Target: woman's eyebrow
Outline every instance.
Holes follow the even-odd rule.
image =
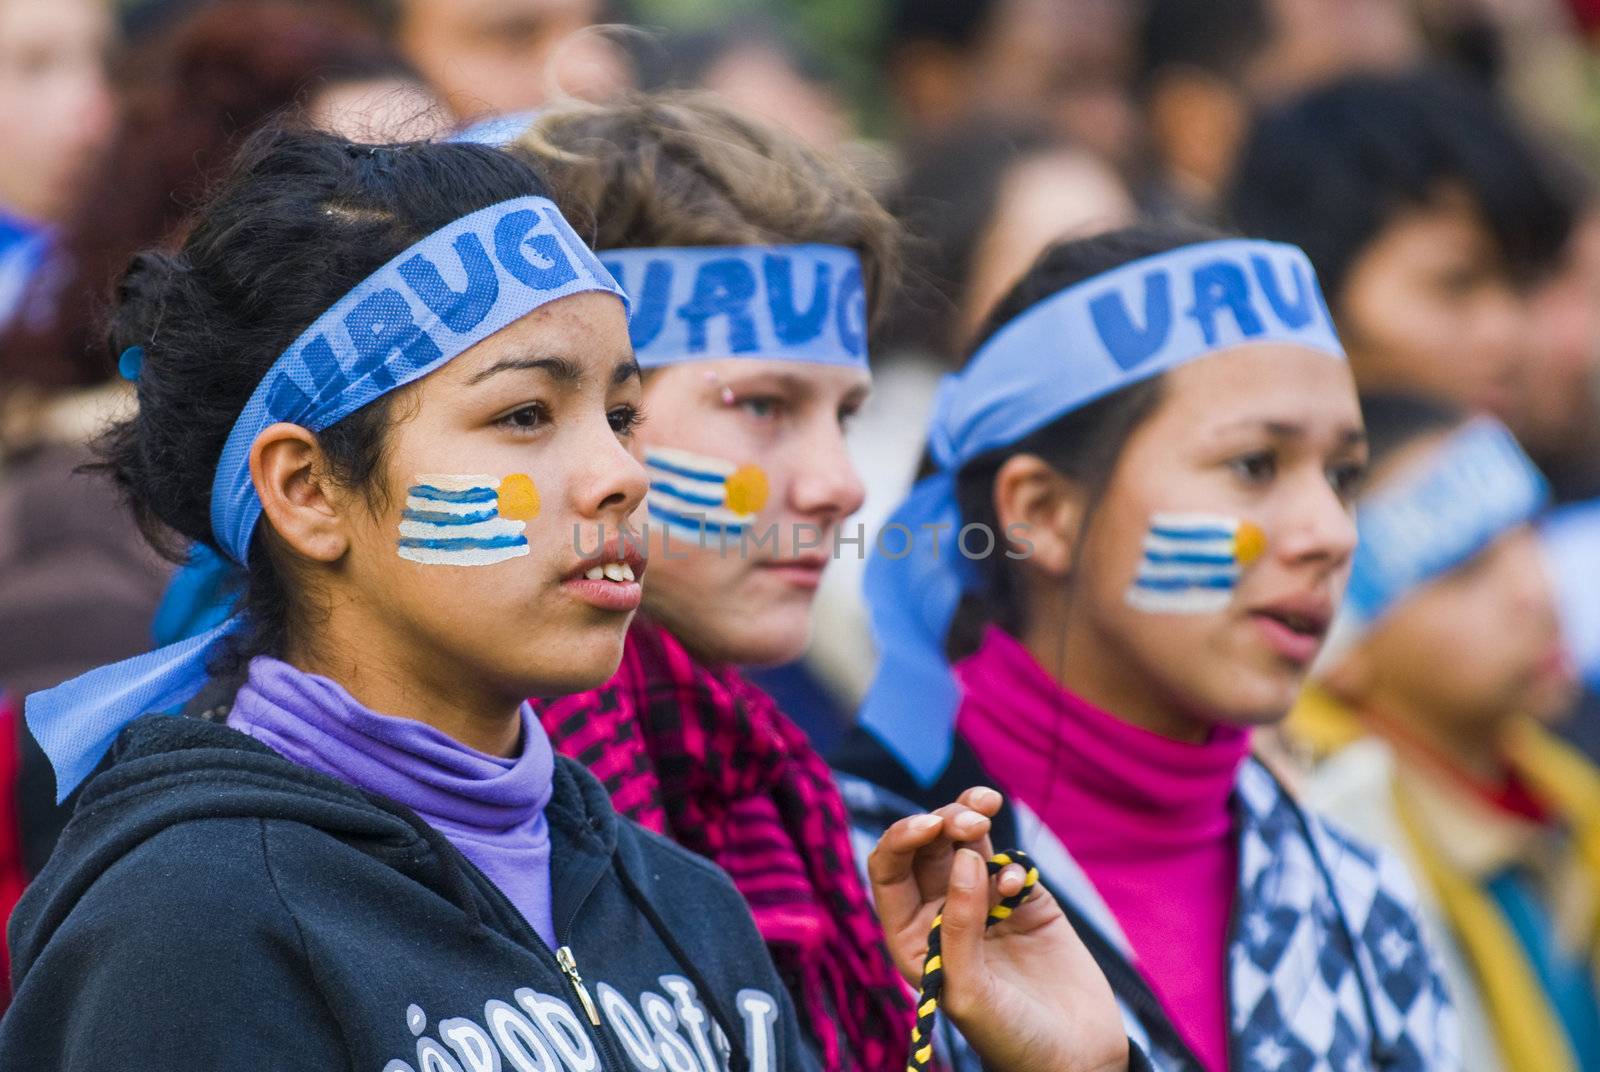
[[[1225,434],[1242,429],[1259,429],[1275,439],[1302,439],[1307,437],[1309,432],[1306,426],[1298,422],[1268,419],[1246,418],[1226,425],[1218,429],[1218,434]],[[1364,429],[1358,426],[1350,426],[1341,430],[1337,436],[1338,443],[1341,447],[1357,445],[1365,442],[1367,437]]]
[[[582,368],[571,360],[559,357],[542,358],[508,358],[502,359],[473,375],[467,382],[467,386],[474,386],[502,372],[531,370],[544,372],[557,382],[568,385],[581,382],[584,377]]]
[[[627,383],[631,380],[642,379],[642,370],[636,359],[631,354],[617,362],[612,375],[612,386],[618,386]]]

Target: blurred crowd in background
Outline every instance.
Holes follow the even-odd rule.
[[[939,375],[957,366],[990,308],[1048,243],[1146,218],[1190,220],[1300,244],[1313,258],[1363,392],[1407,392],[1502,418],[1548,477],[1556,502],[1540,544],[1566,644],[1559,664],[1508,668],[1494,683],[1465,678],[1448,702],[1459,718],[1436,735],[1486,733],[1509,708],[1544,719],[1591,759],[1600,748],[1600,542],[1600,2],[1588,0],[546,0],[0,0],[0,692],[17,697],[151,647],[172,568],[145,546],[107,481],[79,473],[95,430],[131,403],[131,390],[100,340],[110,287],[134,250],[179,241],[187,214],[252,130],[286,114],[372,143],[423,138],[569,96],[601,100],[638,90],[701,89],[847,158],[906,226],[910,271],[898,296],[878,314],[872,348],[876,393],[852,434],[869,495],[860,520],[871,533],[910,484],[924,453],[922,430]],[[758,677],[824,749],[842,735],[874,668],[859,592],[864,563],[847,554],[827,574],[811,656]],[[19,741],[15,760],[0,759],[26,820],[7,874],[36,872],[57,828],[48,774],[12,705],[4,731]],[[1434,686],[1477,658],[1466,641],[1424,665]],[[1486,603],[1487,632],[1507,628]]]

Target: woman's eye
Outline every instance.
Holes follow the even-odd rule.
[[[1270,451],[1259,451],[1243,455],[1232,460],[1229,465],[1236,475],[1251,483],[1263,483],[1270,480],[1276,473],[1276,458]]]
[[[1366,466],[1360,462],[1349,462],[1334,466],[1329,470],[1328,477],[1330,485],[1339,497],[1348,501],[1356,497],[1364,480],[1366,473]]]
[[[848,406],[840,409],[838,416],[838,422],[841,429],[848,430],[854,423],[860,413],[861,406]]]
[[[631,405],[622,405],[609,410],[608,417],[613,432],[620,437],[627,437],[633,434],[643,419],[643,413],[638,407]]]
[[[739,399],[736,404],[752,416],[764,420],[775,418],[782,413],[784,403],[782,399],[777,396],[769,395],[755,395]]]
[[[497,424],[520,431],[529,431],[537,429],[547,422],[548,414],[543,404],[531,404],[519,408],[498,419]]]

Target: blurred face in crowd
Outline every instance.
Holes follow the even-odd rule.
[[[646,419],[638,432],[648,460],[653,449],[665,448],[751,475],[759,470],[762,493],[745,503],[756,508],[750,537],[743,545],[734,537],[723,554],[717,536],[708,534],[702,550],[696,537],[672,537],[666,546],[657,520],[650,523],[651,564],[645,607],[701,659],[755,665],[783,663],[803,654],[810,636],[812,606],[841,523],[861,506],[865,491],[846,450],[844,427],[870,394],[870,378],[863,369],[743,358],[678,364],[650,373],[645,390]],[[746,478],[729,477],[729,488]],[[653,487],[659,474],[650,469]]]
[[[1472,559],[1410,592],[1373,624],[1354,648],[1329,671],[1329,685],[1341,695],[1438,740],[1485,738],[1515,716],[1551,717],[1564,712],[1573,699],[1575,684],[1562,642],[1549,574],[1534,532],[1526,525],[1508,531]],[[1397,452],[1374,474],[1373,491],[1379,491],[1394,475],[1425,464],[1446,437],[1433,435]]]
[[[1564,264],[1553,277],[1535,289],[1531,297],[1531,331],[1525,339],[1526,360],[1509,423],[1528,452],[1543,463],[1552,459],[1593,469],[1600,461],[1595,443],[1600,434],[1600,213],[1591,212],[1574,230]]]
[[[756,40],[728,49],[706,71],[700,81],[701,88],[720,95],[754,117],[768,121],[825,152],[836,152],[849,135],[849,120],[839,100],[827,86],[807,78],[780,51]]]
[[[460,119],[533,108],[561,92],[593,100],[613,96],[630,85],[631,77],[619,49],[599,35],[578,33],[592,25],[599,12],[598,0],[401,0],[402,20],[397,38],[401,49],[431,83]]]
[[[312,97],[305,108],[306,120],[315,127],[360,143],[389,144],[401,141],[428,140],[446,131],[452,122],[441,100],[425,85],[411,78],[397,76],[392,78],[353,82],[339,82],[326,86]]]
[[[1217,723],[1245,725],[1274,721],[1288,712],[1345,589],[1357,540],[1351,501],[1365,464],[1365,433],[1347,365],[1320,352],[1288,344],[1258,344],[1222,351],[1167,372],[1156,409],[1131,433],[1098,502],[1031,455],[1019,455],[1002,465],[994,487],[1001,524],[1026,523],[1034,549],[1025,566],[1028,647],[1068,688],[1139,726],[1179,739],[1201,739]],[[1160,515],[1236,520],[1252,538],[1236,535],[1239,577],[1224,606],[1158,611],[1136,607],[1129,593],[1145,559],[1145,542]]]
[[[1077,150],[1054,150],[1021,159],[1010,168],[1002,179],[993,212],[973,254],[967,290],[962,299],[960,337],[969,340],[995,305],[1048,246],[1060,240],[1115,228],[1132,222],[1136,207],[1118,175],[1097,157]]]
[[[1527,324],[1527,305],[1514,286],[1495,240],[1473,201],[1457,188],[1446,188],[1429,204],[1400,213],[1355,260],[1336,299],[1340,330],[1361,390],[1411,392],[1449,401],[1470,410],[1506,415],[1514,402]]]
[[[0,0],[0,147],[0,208],[36,220],[57,220],[111,132],[114,113],[104,65],[111,33],[110,5],[104,0]]]

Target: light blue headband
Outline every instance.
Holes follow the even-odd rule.
[[[1557,509],[1540,521],[1540,542],[1552,574],[1564,638],[1576,666],[1591,689],[1600,689],[1600,570],[1596,569],[1597,550],[1600,546],[1600,501],[1592,500]]]
[[[422,378],[491,335],[543,305],[580,292],[624,293],[547,198],[528,196],[502,202],[462,217],[413,245],[365,279],[318,318],[277,359],[245,405],[224,446],[212,486],[211,523],[218,545],[233,563],[244,565],[262,506],[249,474],[250,448],[263,429],[282,420],[319,433],[391,391]],[[207,664],[219,641],[241,627],[237,615],[205,633],[122,662],[98,668],[57,687],[26,698],[26,721],[55,768],[58,800],[70,793],[91,771],[125,724],[146,712],[171,710],[193,697],[205,683]]]
[[[1417,588],[1472,558],[1505,532],[1535,519],[1549,500],[1548,483],[1503,424],[1481,416],[1455,433],[1424,468],[1362,500],[1357,511],[1359,542],[1337,632],[1343,636],[1372,623]]]
[[[737,357],[797,361],[867,368],[866,303],[860,257],[852,249],[818,244],[767,246],[614,249],[602,251],[601,259],[632,300],[630,334],[640,366],[653,368],[682,361]]]
[[[1289,343],[1344,358],[1310,261],[1294,246],[1242,239],[1195,244],[1127,264],[1063,290],[1029,308],[993,335],[957,374],[946,376],[936,397],[928,446],[939,471],[917,483],[888,523],[910,535],[883,539],[867,566],[865,590],[881,662],[859,718],[926,786],[947,766],[960,691],[944,655],[946,637],[961,595],[977,583],[973,564],[937,533],[956,534],[963,525],[954,494],[960,468],[991,451],[1010,445],[1086,404],[1201,357],[1248,343]]]

